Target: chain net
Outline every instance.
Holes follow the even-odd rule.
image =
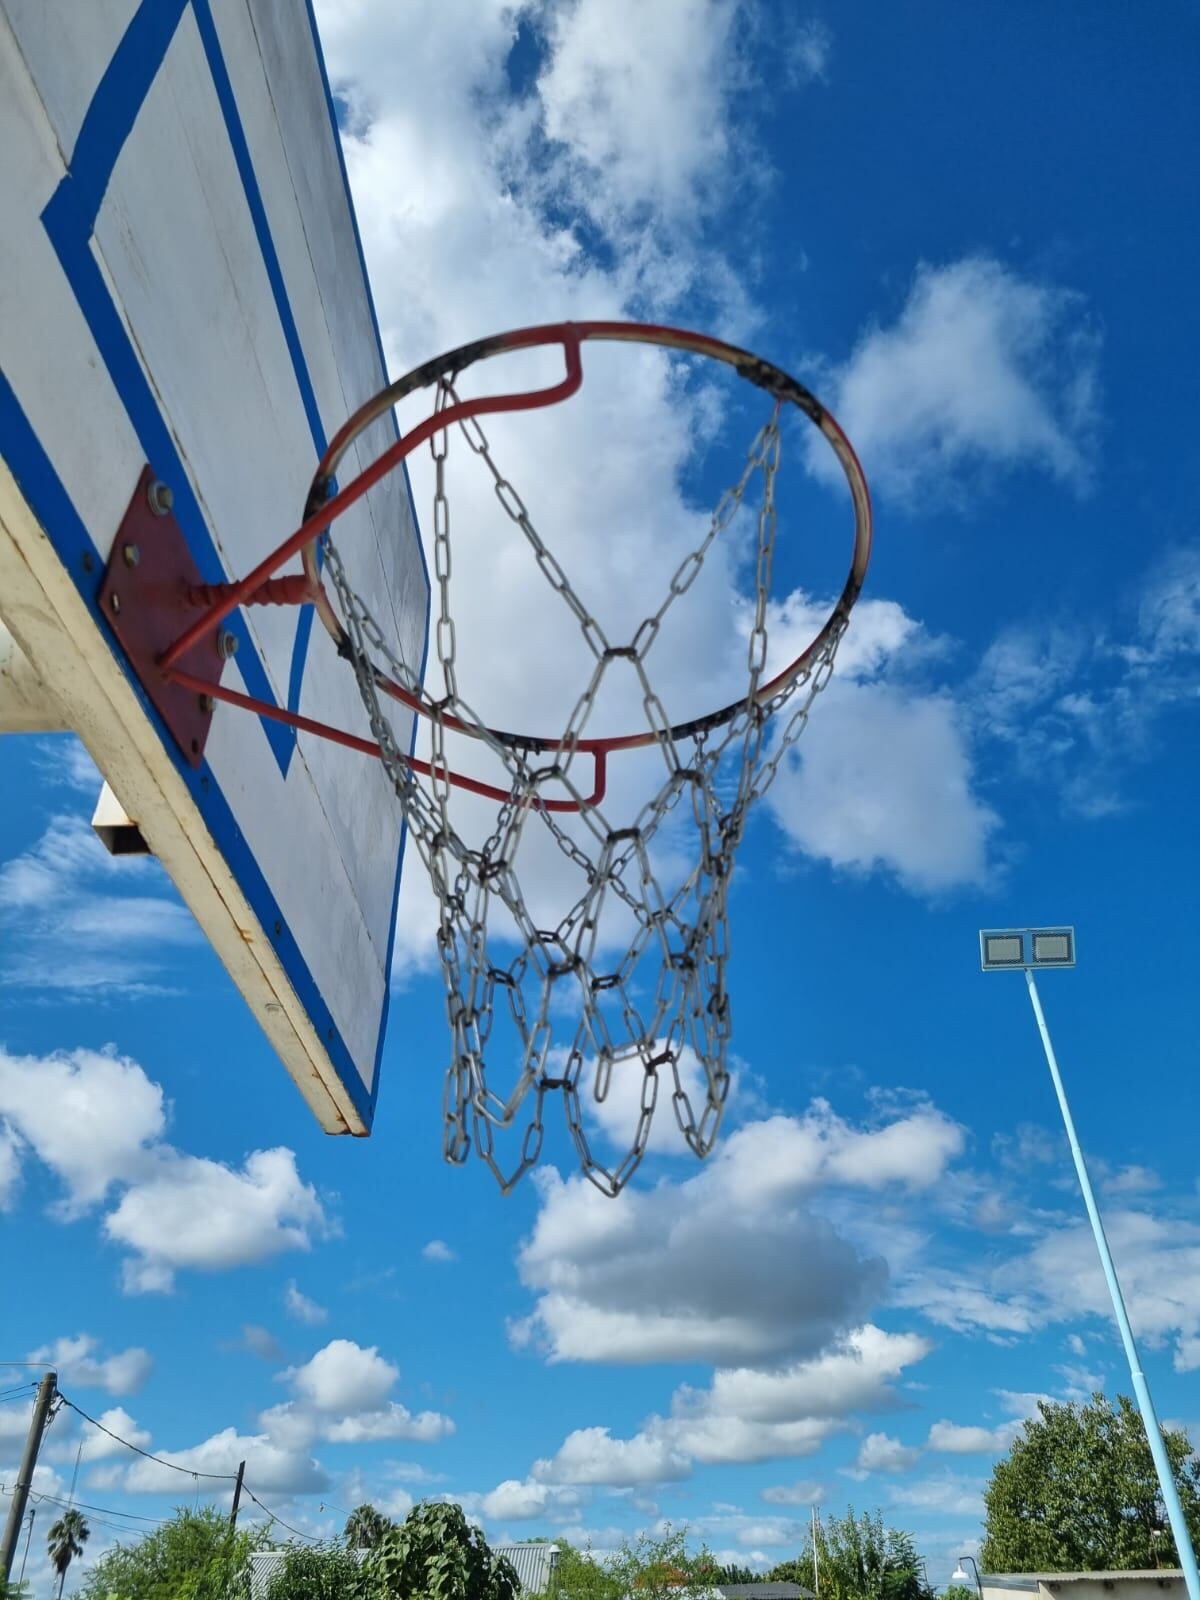
[[[760,702],[766,677],[768,604],[777,532],[775,489],[781,446],[779,402],[751,443],[740,479],[722,495],[698,546],[679,564],[661,601],[625,643],[614,644],[584,605],[533,524],[521,497],[497,466],[477,419],[456,425],[491,475],[497,500],[524,537],[547,581],[574,616],[595,666],[557,741],[527,741],[490,729],[459,693],[451,596],[451,526],[447,485],[448,429],[431,438],[435,472],[433,530],[437,615],[434,643],[445,692],[435,699],[388,643],[384,630],[354,589],[331,534],[322,535],[327,572],[341,613],[357,684],[412,841],[424,864],[439,907],[438,946],[453,1046],[444,1089],[444,1155],[455,1164],[465,1161],[473,1143],[506,1194],[539,1159],[548,1097],[559,1095],[583,1173],[608,1196],[618,1195],[645,1155],[664,1080],[681,1135],[697,1157],[710,1153],[729,1091],[728,898],[736,854],[751,809],[806,726],[814,700],[829,680],[846,619],[841,616],[806,667]],[[673,729],[644,661],[669,611],[693,584],[712,546],[748,502],[758,483],[752,612],[742,697],[731,714]],[[591,757],[579,749],[607,669],[617,661],[632,664],[659,771],[654,791],[631,820],[611,817],[592,794]],[[507,792],[482,843],[469,845],[452,821],[447,733],[473,735],[503,764]],[[541,828],[581,874],[584,888],[549,929],[539,926],[521,889],[519,852],[526,830]],[[615,1080],[632,1073],[640,1076],[640,1095],[627,1150],[611,1164],[598,1157],[584,1120],[585,1095],[603,1104]],[[429,774],[418,774],[398,739],[385,703],[389,679],[419,703],[430,728]],[[695,860],[664,889],[655,861],[673,815],[694,830]],[[504,1096],[489,1083],[489,1049],[498,1015],[510,1019],[517,1063],[516,1085]],[[502,1165],[496,1135],[514,1129],[515,1158]],[[689,1050],[699,1067],[703,1102],[682,1065]],[[450,380],[439,381],[437,411],[458,400]],[[541,803],[550,791],[570,798],[569,813]]]

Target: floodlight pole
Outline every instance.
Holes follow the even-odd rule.
[[[1155,1466],[1168,1519],[1175,1541],[1189,1600],[1200,1600],[1200,1577],[1190,1535],[1154,1404],[1141,1364],[1115,1268],[1066,1095],[1031,966],[1024,969],[1029,994],[1086,1207],[1128,1363],[1133,1386]]]

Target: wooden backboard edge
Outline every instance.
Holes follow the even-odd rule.
[[[62,705],[71,706],[77,735],[165,868],[321,1126],[328,1133],[366,1135],[369,1130],[336,1073],[269,938],[235,880],[174,767],[163,756],[160,740],[130,682],[98,631],[91,614],[4,463],[0,461],[0,614],[30,663]]]

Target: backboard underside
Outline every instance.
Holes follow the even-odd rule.
[[[6,221],[0,249],[0,614],[174,881],[326,1130],[367,1133],[375,1107],[403,839],[399,807],[377,762],[224,705],[214,711],[200,764],[193,767],[145,694],[101,611],[101,587],[118,530],[147,469],[173,492],[172,519],[205,583],[241,576],[299,522],[309,481],[330,433],[387,379],[311,11],[285,0],[0,0],[0,118]],[[230,617],[238,652],[221,667],[224,684],[319,720],[361,729],[364,718],[355,680],[308,608],[260,607]],[[392,474],[339,524],[339,544],[351,543],[406,660],[423,663],[430,591],[406,480]]]

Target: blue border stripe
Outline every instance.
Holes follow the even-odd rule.
[[[324,93],[357,251],[361,278],[368,302],[383,384],[390,380],[378,316],[370,283],[352,191],[350,186],[339,124],[312,0],[306,0],[311,37]],[[406,824],[402,834],[393,890],[385,970],[385,994],[373,1078],[372,1108],[377,1096],[390,1007],[392,969],[396,931],[398,901],[407,840]],[[426,605],[422,657],[418,681],[424,683],[430,642],[432,588],[407,463],[401,467],[415,541],[425,583]],[[418,730],[418,720],[414,714],[409,755],[415,752]],[[389,413],[392,431],[399,438],[394,411]]]
[[[136,679],[127,673],[126,664],[101,617],[97,599],[103,568],[90,535],[6,378],[0,372],[0,447],[23,495],[41,526],[53,530],[56,550],[89,605],[99,633],[126,674],[147,715],[156,722],[166,749],[171,752],[196,806],[204,816],[223,855],[275,950],[365,1127],[371,1127],[376,1087],[367,1089],[260,868],[226,800],[207,765],[196,771],[176,756],[174,743]]]

